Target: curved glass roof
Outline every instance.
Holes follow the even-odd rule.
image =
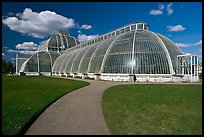
[[[53,66],[53,72],[56,73],[95,73],[132,74],[173,74],[172,70],[176,70],[176,56],[182,54],[180,50],[175,44],[165,37],[160,34],[153,33],[147,30],[132,30],[119,35],[116,35],[107,39],[99,41],[89,45],[83,46],[77,46],[73,48],[67,50],[61,55],[57,58]]]

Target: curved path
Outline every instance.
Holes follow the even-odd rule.
[[[110,134],[105,123],[102,110],[101,101],[103,92],[108,88],[115,85],[128,84],[137,84],[132,82],[121,82],[99,81],[89,80],[73,79],[76,80],[85,81],[90,83],[90,85],[71,92],[65,95],[58,100],[45,110],[31,126],[25,134],[28,135],[71,135],[69,134],[76,135],[81,135],[79,134],[88,135],[105,135]],[[161,83],[147,83],[136,83],[139,84],[163,84]],[[188,83],[163,83],[166,84],[190,84]]]
[[[59,135],[74,134],[99,135],[110,134],[105,123],[102,110],[101,102],[103,91],[112,86],[122,84],[127,82],[112,82],[102,81],[86,80],[82,80],[90,83],[90,85],[79,89],[69,93],[65,95],[54,103],[44,111],[25,133],[27,135],[50,135],[50,134],[54,135],[58,134]]]

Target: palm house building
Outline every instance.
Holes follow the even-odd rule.
[[[17,63],[17,73],[20,74],[32,75],[34,74],[39,75],[39,74],[56,76],[71,77],[92,78],[96,80],[126,81],[133,81],[133,77],[135,74],[137,82],[167,82],[188,81],[193,82],[198,80],[198,59],[196,55],[184,54],[171,40],[160,34],[150,31],[148,25],[143,22],[135,22],[112,31],[83,43],[79,43],[77,39],[64,32],[57,33],[40,46],[39,52],[22,61],[20,65]],[[16,57],[16,62],[20,61],[20,57]]]

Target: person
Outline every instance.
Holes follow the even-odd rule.
[[[137,79],[136,78],[136,75],[133,75],[133,77],[134,83]]]
[[[13,70],[14,69],[10,68],[10,74],[13,75]]]

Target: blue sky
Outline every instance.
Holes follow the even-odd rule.
[[[52,34],[59,30],[66,30],[73,36],[77,38],[81,41],[84,41],[99,35],[106,33],[115,29],[136,21],[142,21],[148,23],[151,31],[162,34],[170,39],[178,45],[184,53],[189,53],[198,55],[199,58],[202,59],[202,2],[2,2],[2,55],[4,55],[8,61],[15,57],[16,52],[33,54],[37,47]]]

